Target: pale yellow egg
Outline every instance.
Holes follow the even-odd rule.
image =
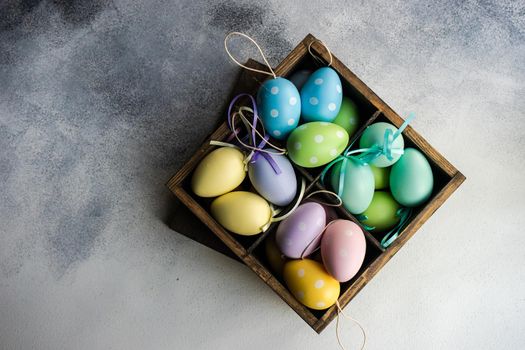
[[[191,187],[194,193],[201,197],[216,197],[231,191],[241,184],[246,175],[244,164],[244,154],[239,150],[232,147],[220,147],[208,154],[199,164],[196,168],[192,176]]]
[[[223,195],[215,199],[211,205],[211,212],[213,217],[224,227],[230,231],[242,235],[254,235],[262,232],[265,225],[269,223],[272,215],[271,209],[267,201],[260,196],[251,192],[239,191],[235,191]]]

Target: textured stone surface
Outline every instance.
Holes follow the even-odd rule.
[[[164,225],[173,201],[163,185],[211,129],[239,71],[223,52],[222,39],[232,28],[252,34],[265,49],[272,63],[278,63],[309,31],[325,41],[337,55],[399,113],[416,112],[415,128],[469,177],[465,184],[346,309],[367,328],[370,349],[516,349],[525,347],[525,321],[523,231],[525,225],[524,142],[525,118],[525,9],[521,1],[396,1],[344,2],[311,2],[308,6],[289,1],[254,2],[185,0],[23,0],[2,0],[0,10],[0,349],[335,349],[334,323],[319,337],[246,268],[173,232]],[[359,344],[359,332],[346,321],[343,339],[354,348]],[[243,58],[256,55],[254,50],[238,47]]]

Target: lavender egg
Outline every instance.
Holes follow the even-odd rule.
[[[294,169],[286,156],[276,153],[272,150],[267,150],[273,154],[264,155],[262,152],[256,153],[248,165],[248,172],[251,183],[260,195],[270,202],[278,206],[285,206],[291,203],[296,194],[297,188],[297,180]],[[271,157],[280,170],[278,175],[266,157]]]
[[[319,245],[326,223],[326,214],[325,210],[321,204],[312,202],[302,204],[287,218],[280,223],[276,233],[276,243],[282,253],[286,256],[290,258],[296,259],[307,256],[313,253]]]

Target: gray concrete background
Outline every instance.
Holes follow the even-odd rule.
[[[225,33],[235,28],[254,35],[275,65],[309,32],[324,40],[334,53],[400,114],[417,113],[413,126],[469,178],[459,191],[442,207],[346,309],[367,328],[370,349],[517,349],[525,347],[525,284],[523,239],[525,223],[525,153],[525,9],[523,1],[377,1],[349,2],[233,1],[213,2],[198,0],[84,0],[1,0],[0,13],[0,349],[336,349],[334,323],[319,337],[248,269],[169,230],[164,223],[174,202],[163,184],[181,166],[212,127],[232,87],[238,68],[229,61],[221,46]],[[359,346],[359,331],[346,322],[343,338],[349,349]],[[256,57],[254,51],[245,49],[239,55]]]

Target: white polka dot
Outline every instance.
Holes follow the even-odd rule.
[[[290,127],[291,126],[295,123],[295,119],[291,118],[290,118],[287,123]]]
[[[275,95],[279,93],[279,88],[275,86],[271,88],[271,94]]]
[[[308,127],[306,126],[308,125],[304,124],[300,126],[299,125],[298,129],[303,130],[304,130]]]
[[[336,156],[338,153],[337,149],[331,149],[330,151],[330,155],[332,156]]]
[[[322,143],[324,139],[325,138],[321,135],[316,135],[314,138],[315,142],[318,143]]]
[[[317,157],[314,156],[310,158],[310,163],[312,164],[316,164],[318,161]]]
[[[293,244],[292,240],[290,239],[286,239],[285,241],[285,245],[288,246],[292,246]]]
[[[305,275],[305,271],[304,269],[301,269],[297,270],[297,275],[300,277],[304,277]]]
[[[344,132],[342,131],[338,131],[337,130],[336,135],[338,138],[343,138],[344,136]]]
[[[341,249],[339,252],[340,257],[343,257],[344,258],[348,256],[348,253],[346,249]]]
[[[302,291],[298,291],[297,294],[297,298],[300,299],[304,299],[305,293]]]
[[[328,109],[331,111],[335,111],[336,107],[335,103],[331,103],[328,105]]]
[[[320,102],[319,101],[316,97],[311,97],[309,100],[310,104],[312,105],[316,105]]]
[[[342,89],[340,85],[336,85],[336,90],[338,93],[342,93]]]
[[[272,109],[270,112],[271,116],[274,118],[278,117],[279,113],[280,112],[276,109]]]
[[[302,145],[300,142],[297,142],[294,144],[294,148],[297,150],[301,149]]]
[[[296,105],[297,101],[297,98],[295,97],[290,97],[289,102],[289,104],[293,106]]]
[[[353,236],[354,232],[351,230],[348,230],[344,231],[346,236],[350,236],[349,237]]]
[[[357,122],[355,118],[350,118],[349,120],[349,124],[351,125],[355,125]]]
[[[305,231],[306,227],[306,224],[304,222],[300,222],[298,225],[298,229],[301,231]]]
[[[318,279],[320,280],[315,281],[315,284],[314,285],[316,289],[319,289],[323,287],[325,283],[324,284],[324,280]]]
[[[322,301],[318,301],[316,304],[317,307],[325,307],[325,303]]]
[[[315,78],[314,84],[317,85],[321,85],[323,83],[323,79],[319,78],[317,78],[316,80]]]
[[[273,133],[273,135],[278,137],[279,135],[280,137],[281,133],[279,130],[274,130]]]

